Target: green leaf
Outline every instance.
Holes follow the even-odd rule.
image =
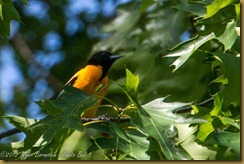
[[[2,3],[0,3],[0,18],[3,22],[3,18],[2,7]]]
[[[147,134],[154,138],[159,144],[160,146],[160,148],[163,153],[168,160],[176,160],[191,159],[191,158],[188,154],[187,157],[184,151],[182,151],[178,152],[177,148],[170,140],[165,133],[166,127],[162,126],[160,126],[154,123],[153,120],[147,117],[143,116],[142,119],[143,123],[146,124],[143,128],[139,128],[142,130]]]
[[[235,120],[231,118],[219,116],[220,119],[224,125],[228,125],[228,124],[233,126],[239,129],[240,129],[240,120],[238,121],[239,120]]]
[[[26,134],[25,143],[25,148],[30,148],[38,139],[42,134],[42,131],[47,127],[43,125],[36,126],[32,128],[30,127],[33,125],[39,122],[39,120],[35,119],[31,119],[23,117],[10,115],[5,115],[4,117],[8,119],[11,124],[12,124],[21,131],[25,133]]]
[[[8,35],[9,37],[10,31],[10,23],[13,19],[14,20],[20,21],[20,17],[11,0],[3,0],[5,1],[1,1],[0,8],[0,39],[6,39]]]
[[[137,75],[133,75],[127,68],[126,71],[126,81],[124,85],[122,86],[125,92],[131,100],[132,102],[137,103],[137,96],[138,90],[139,80],[139,76]]]
[[[29,4],[27,0],[22,0],[23,3],[27,6],[29,6]]]
[[[46,111],[47,113],[52,115],[59,114],[61,113],[63,109],[62,109],[56,106],[59,104],[55,101],[57,100],[40,100],[42,101],[38,101],[36,102],[42,110]]]
[[[98,99],[93,96],[90,96],[84,93],[80,90],[70,86],[66,86],[62,95],[57,100],[49,101],[45,104],[40,106],[43,107],[52,114],[42,119],[38,122],[32,125],[31,124],[31,128],[35,128],[37,126],[46,126],[46,129],[39,138],[36,142],[34,146],[41,148],[41,150],[50,152],[50,145],[54,154],[59,154],[62,147],[66,140],[75,130],[79,131],[83,131],[84,127],[80,118],[82,113],[97,103]],[[55,112],[52,113],[51,110],[55,107]],[[58,159],[58,157],[54,157],[54,159]]]
[[[140,12],[142,13],[148,9],[149,7],[155,3],[154,0],[142,0],[140,7]]]
[[[113,149],[117,151],[116,154],[121,156],[121,157],[117,157],[120,158],[125,159],[147,160],[150,158],[147,153],[146,153],[148,149],[149,143],[147,140],[147,136],[143,134],[139,131],[135,129],[126,129],[125,132],[127,136],[126,139],[121,139],[124,137],[115,136],[111,138],[98,138],[90,140],[91,144],[92,144],[87,151],[89,153],[100,149],[105,150],[109,150]],[[122,158],[122,155],[124,155],[123,158]]]
[[[137,74],[136,76],[131,73],[127,68],[126,71],[126,86],[128,90],[129,90],[136,95],[137,94],[137,90],[139,83],[139,77]]]
[[[207,114],[201,117],[204,119],[209,121],[205,123],[200,123],[199,126],[197,135],[197,139],[203,142],[204,142],[207,137],[215,130],[212,124],[212,120],[213,120],[210,114]]]
[[[233,149],[235,152],[236,153],[240,155],[240,133],[226,132],[218,132],[214,134],[214,138],[218,144],[226,147],[229,148]]]
[[[178,148],[175,147],[170,141],[169,137],[165,133],[168,128],[168,126],[166,123],[165,125],[161,123],[157,122],[152,118],[150,116],[138,103],[137,106],[139,108],[142,125],[141,127],[141,124],[137,125],[140,130],[152,137],[158,142],[161,150],[165,156],[167,160],[182,159],[190,159],[192,158],[188,155],[186,155],[184,151],[178,152]]]
[[[206,122],[206,120],[198,118],[186,118],[183,116],[178,114],[174,114],[172,111],[175,109],[176,109],[187,106],[191,103],[172,102],[164,102],[164,101],[166,97],[163,98],[159,98],[152,101],[142,106],[145,110],[147,112],[157,125],[159,125],[163,126],[172,124],[197,123],[201,123]]]
[[[116,135],[120,138],[130,143],[131,141],[128,136],[125,132],[125,131],[121,129],[123,128],[121,128],[115,123],[110,121],[109,124],[113,130]]]
[[[105,123],[99,122],[95,122],[95,121],[91,123],[86,125],[87,128],[89,129],[93,129],[97,130],[102,133],[104,133],[112,137],[115,137],[116,135],[113,130],[110,126],[108,126],[107,122]]]
[[[1,152],[6,151],[10,154],[12,153],[12,155],[7,155],[7,154],[2,158],[9,160],[14,160],[18,159],[25,158],[23,151],[26,151],[26,153],[30,152],[31,150],[34,146],[33,146],[35,143],[41,136],[46,127],[42,125],[33,127],[34,128],[30,128],[30,126],[38,122],[39,120],[22,117],[18,116],[8,115],[4,115],[3,117],[8,119],[11,124],[12,124],[20,130],[25,133],[26,136],[24,140],[17,142],[8,143],[4,143],[0,144],[0,150]]]
[[[58,154],[58,160],[101,160],[100,156],[97,154],[92,154],[91,152],[87,152],[87,149],[91,146],[89,143],[90,136],[86,136],[87,132],[85,132],[73,131],[71,135],[68,135],[69,137],[64,136],[65,131],[64,131],[59,134],[63,134],[61,135],[58,134],[56,137],[56,140],[60,142],[60,144],[56,144],[57,146],[61,146],[59,150],[55,153]],[[64,137],[65,141],[61,141]],[[112,143],[112,140],[109,142]]]
[[[223,98],[220,98],[217,94],[214,98],[214,109],[210,112],[211,116],[218,116],[220,113],[222,109]]]
[[[182,153],[185,155],[179,156],[179,152],[177,150],[170,141],[169,139],[164,132],[168,127],[169,124],[165,124],[161,123],[162,119],[155,121],[145,109],[144,110],[145,106],[142,107],[139,103],[137,99],[137,89],[139,82],[139,78],[138,76],[134,76],[131,72],[127,71],[127,76],[125,77],[130,79],[126,79],[126,83],[123,87],[124,90],[127,95],[135,105],[137,108],[139,113],[140,121],[137,125],[137,121],[133,121],[134,118],[131,118],[136,127],[140,129],[140,130],[154,138],[159,144],[161,150],[167,159],[171,160],[176,159],[186,158],[191,159],[190,155],[186,157],[186,155],[183,151]],[[156,103],[151,103],[154,104]]]
[[[225,7],[231,4],[237,3],[240,1],[236,0],[217,0],[213,1],[210,5],[206,6],[207,12],[208,13],[204,16],[204,20],[205,19],[212,17],[215,14],[220,10]]]
[[[39,139],[38,144],[46,144],[50,142],[55,136],[58,132],[64,128],[72,129],[74,130],[83,131],[84,129],[82,122],[80,118],[81,114],[92,106],[96,104],[98,100],[98,98],[93,97],[95,96],[90,96],[78,89],[70,86],[66,86],[62,95],[58,100],[57,100],[52,101],[54,102],[50,107],[56,106],[57,108],[62,109],[63,109],[61,113],[58,113],[54,115],[49,115],[46,117],[42,119],[37,123],[31,126],[44,125],[45,125],[49,126],[48,131],[44,132],[43,136]],[[46,110],[52,111],[52,108]]]
[[[150,158],[150,157],[147,153],[148,148],[149,146],[149,142],[147,139],[147,135],[146,135],[135,129],[128,129],[127,128],[126,133],[129,138],[130,143],[121,142],[121,140],[120,139],[118,145],[117,149],[127,154],[127,158],[131,157],[129,158],[136,160],[149,160]]]
[[[205,147],[199,144],[194,140],[196,140],[196,136],[195,138],[194,134],[197,130],[197,126],[192,127],[189,127],[189,124],[177,124],[176,127],[178,131],[178,137],[179,135],[178,141],[178,145],[179,143],[182,147],[184,149],[189,153],[194,160],[205,160],[214,159],[214,157],[216,154],[216,152]]]
[[[138,21],[140,17],[140,12],[138,8],[133,5],[133,4],[137,4],[138,2],[133,1],[119,7],[117,10],[118,14],[119,13],[118,17],[111,22],[110,24],[103,26],[103,27],[102,31],[108,33],[114,33],[114,35],[111,35],[106,39],[94,46],[94,51],[97,51],[103,49],[111,49],[112,51],[116,51],[122,47],[124,48],[128,48],[128,42],[120,38],[124,38],[127,36],[131,33],[131,31]],[[130,42],[131,43],[130,47],[136,43]]]
[[[234,21],[232,21],[228,23],[227,24],[225,28],[225,30],[223,34],[217,37],[218,40],[223,43],[225,50],[225,51],[231,49],[231,48],[236,41],[236,40],[238,36],[238,34],[236,30],[236,22]]]
[[[236,4],[235,5],[236,16],[236,20],[237,22],[240,18],[240,3]]]
[[[170,53],[164,57],[178,57],[173,63],[172,65],[176,66],[175,67],[173,71],[175,71],[181,67],[195,51],[202,45],[210,40],[215,38],[215,37],[214,33],[210,33],[209,35],[201,36],[197,36],[193,38],[192,39],[185,42],[181,43],[174,47]]]
[[[114,149],[116,146],[116,139],[114,138],[97,138],[95,139],[91,139],[89,140],[91,144],[89,148],[87,149],[87,153],[90,153],[94,151],[99,150],[99,148],[99,147],[101,148],[104,150],[110,149]],[[98,148],[98,144],[99,146]]]
[[[216,58],[218,62],[219,60],[219,64],[218,64],[221,68],[222,76],[224,76],[220,79],[224,79],[220,82],[224,85],[224,89],[219,92],[218,93],[221,98],[223,98],[224,101],[223,102],[225,106],[229,106],[227,105],[232,104],[236,106],[240,104],[240,57],[237,57],[233,55],[226,53],[219,53],[221,52],[214,54],[215,60]],[[228,83],[226,82],[227,80],[228,82]]]
[[[206,13],[205,4],[203,4],[203,2],[196,1],[198,2],[191,1],[187,2],[186,0],[186,3],[178,4],[175,6],[173,6],[173,8],[177,8],[179,10],[183,10],[191,13],[200,17],[203,17]]]

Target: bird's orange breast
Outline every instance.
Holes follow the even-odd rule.
[[[84,68],[83,68],[76,73],[66,84],[67,85],[72,85],[72,86],[77,88],[90,95],[94,94],[99,86],[103,84],[107,85],[108,81],[108,77],[106,75],[100,82],[99,79],[101,78],[102,74],[102,67],[98,65],[99,66],[92,65],[88,65]],[[91,118],[94,117],[97,111],[97,109],[95,106],[94,108],[89,110],[85,112],[82,116],[83,117]],[[107,87],[105,87],[97,94],[100,98],[99,102],[96,105],[96,106],[100,104],[104,95],[106,91]]]

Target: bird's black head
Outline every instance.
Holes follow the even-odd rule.
[[[96,53],[88,60],[87,65],[98,65],[102,66],[103,72],[102,77],[99,79],[101,80],[105,77],[108,71],[114,62],[118,59],[124,56],[118,55],[113,55],[110,53],[106,51],[101,51]]]

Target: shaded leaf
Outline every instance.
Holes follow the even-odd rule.
[[[9,37],[10,31],[10,23],[13,19],[14,20],[20,21],[20,17],[11,0],[3,0],[5,1],[1,1],[0,6],[0,38],[2,39],[6,39],[8,35]]]
[[[121,48],[122,47],[126,48],[127,42],[126,43],[124,39],[120,39],[128,35],[136,24],[140,17],[140,14],[139,9],[134,7],[133,4],[135,5],[139,2],[132,1],[119,7],[117,10],[119,12],[119,16],[115,19],[109,24],[104,26],[102,30],[104,32],[114,32],[114,34],[109,37],[96,45],[94,49],[94,51],[98,51],[101,47],[103,49],[107,49],[111,48],[112,51],[115,51]],[[130,46],[135,45],[133,44],[135,43],[131,42],[132,45]]]
[[[151,5],[155,4],[154,0],[142,0],[140,7],[140,12],[142,13],[148,9]]]
[[[214,57],[219,61],[218,65],[221,66],[221,71],[223,75],[221,83],[225,85],[224,86],[223,90],[218,93],[223,99],[224,101],[223,100],[224,105],[228,106],[231,102],[234,105],[239,105],[240,103],[240,57],[237,57],[228,53],[216,53]],[[220,80],[217,81],[220,82]],[[228,80],[228,84],[227,82]]]
[[[128,136],[130,141],[129,143],[121,142],[121,140],[120,139],[118,145],[117,149],[127,154],[127,158],[133,159],[136,160],[149,160],[150,158],[150,156],[146,153],[148,149],[149,145],[149,143],[147,139],[147,135],[146,135],[135,129],[127,129],[126,132]]]
[[[183,10],[191,13],[200,17],[203,17],[206,13],[205,4],[202,4],[205,2],[198,2],[200,1],[196,2],[192,1],[187,2],[186,0],[186,3],[178,4],[175,6],[172,7],[176,8],[180,10]]]
[[[37,123],[33,125],[32,126],[32,127],[40,125],[45,125],[49,126],[48,130],[44,133],[42,137],[37,141],[38,145],[41,144],[46,144],[50,142],[55,136],[58,132],[64,128],[72,129],[74,130],[83,131],[84,129],[82,122],[80,118],[81,114],[89,108],[97,103],[98,99],[93,96],[90,96],[84,93],[80,90],[76,88],[70,86],[66,86],[62,95],[58,100],[54,100],[52,105],[50,106],[51,108],[46,110],[51,111],[53,106],[55,106],[60,109],[62,109],[62,113],[58,113],[54,115],[49,115],[46,117],[42,119]]]
[[[51,100],[40,100],[42,101],[38,101],[36,102],[42,110],[44,110],[48,113],[52,115],[59,114],[61,113],[63,109],[59,108],[60,107],[55,106],[55,101]]]
[[[240,154],[240,133],[226,132],[218,132],[214,134],[214,138],[218,144],[226,147],[231,148],[236,152],[234,153]]]
[[[101,148],[104,150],[108,149],[112,149],[116,148],[116,139],[112,138],[113,139],[109,138],[97,138],[95,139],[91,139],[89,140],[91,144],[89,148],[87,149],[87,153],[90,153],[94,151],[99,150],[99,148],[99,147]],[[98,148],[98,144],[99,146]]]

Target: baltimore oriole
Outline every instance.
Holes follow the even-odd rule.
[[[106,51],[102,51],[94,54],[88,61],[85,67],[80,69],[79,71],[75,73],[65,85],[69,85],[77,88],[90,95],[94,94],[98,87],[102,85],[107,85],[97,94],[100,98],[99,102],[95,105],[97,106],[101,103],[102,99],[101,97],[103,97],[107,89],[108,78],[107,75],[108,71],[114,62],[118,59],[122,57],[121,55],[113,55],[110,53]],[[97,107],[95,107],[85,112],[82,116],[84,118],[90,118],[94,117],[97,111]]]

